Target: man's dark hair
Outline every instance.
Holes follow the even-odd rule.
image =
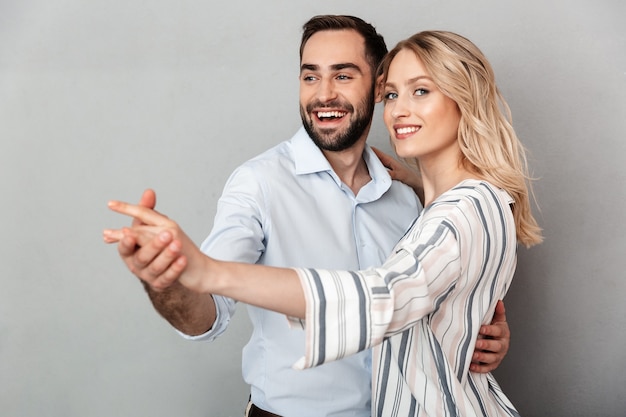
[[[387,48],[383,36],[377,33],[376,29],[370,24],[357,17],[345,15],[319,15],[313,17],[303,25],[303,33],[300,48],[300,60],[302,60],[303,51],[305,45],[312,35],[320,31],[337,30],[354,30],[364,38],[365,44],[365,55],[367,60],[371,67],[372,74],[376,75],[378,67],[383,58],[387,52]]]

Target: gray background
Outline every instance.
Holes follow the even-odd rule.
[[[352,13],[376,24],[390,45],[422,29],[448,29],[466,35],[484,50],[495,68],[499,84],[514,113],[514,125],[529,150],[539,204],[538,218],[545,230],[546,244],[521,252],[518,273],[506,302],[513,335],[511,352],[496,376],[523,416],[624,416],[626,408],[626,308],[624,198],[626,175],[626,3],[622,1],[388,1],[230,1],[226,2],[110,0],[0,0],[0,169],[2,236],[0,243],[0,415],[5,416],[241,416],[248,392],[240,377],[240,351],[250,331],[246,312],[240,307],[233,327],[215,344],[184,342],[155,314],[139,283],[123,268],[114,248],[101,243],[101,228],[126,225],[126,220],[107,211],[107,199],[137,200],[145,187],[157,189],[160,209],[179,221],[198,244],[211,229],[215,204],[227,175],[243,161],[289,136],[298,128],[298,48],[301,26],[312,14]],[[371,143],[389,149],[378,111]]]

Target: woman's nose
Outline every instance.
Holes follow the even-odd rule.
[[[391,117],[396,118],[406,116],[409,114],[409,110],[408,103],[406,99],[399,95],[396,100],[393,101],[391,112]]]

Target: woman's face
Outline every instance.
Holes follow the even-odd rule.
[[[412,51],[403,49],[391,61],[383,90],[384,112],[383,117],[398,155],[404,158],[417,157],[420,161],[420,165],[434,158],[446,157],[453,158],[457,161],[460,153],[457,140],[460,112],[455,102],[440,91],[430,76],[421,60]]]

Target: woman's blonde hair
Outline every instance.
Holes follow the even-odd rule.
[[[511,123],[511,113],[509,107],[496,86],[494,71],[485,56],[471,41],[455,33],[443,31],[424,31],[398,43],[387,55],[382,62],[379,71],[384,85],[390,64],[400,50],[412,50],[423,63],[435,83],[443,93],[457,103],[461,114],[458,133],[458,140],[463,157],[461,162],[467,169],[495,185],[507,191],[514,199],[513,211],[518,241],[528,247],[542,241],[541,230],[532,214],[530,206],[531,189],[525,150],[516,135]]]

